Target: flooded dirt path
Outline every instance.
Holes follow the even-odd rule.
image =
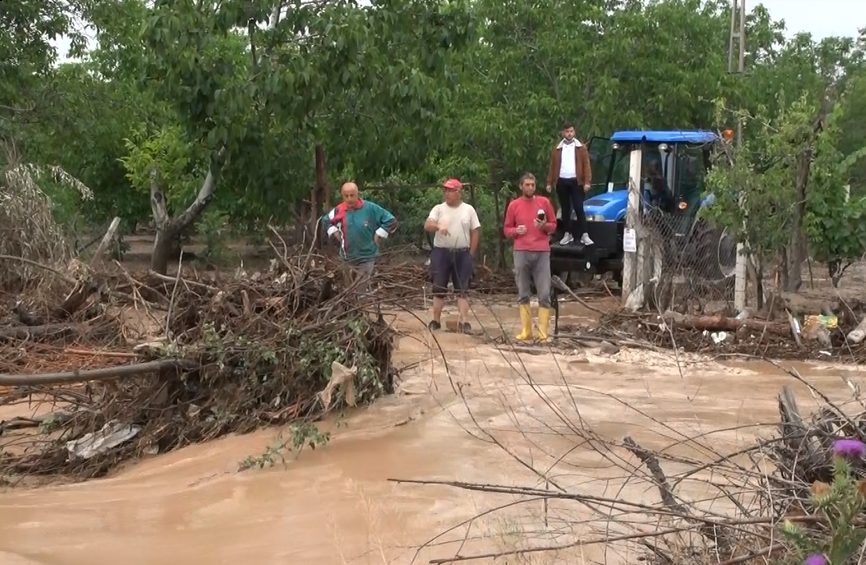
[[[412,367],[404,372],[399,393],[322,425],[332,432],[332,441],[323,449],[307,450],[284,466],[237,472],[240,460],[261,453],[279,430],[230,437],[143,460],[101,480],[29,490],[8,488],[0,494],[0,564],[227,564],[250,563],[274,564],[411,563],[417,547],[446,529],[494,505],[501,498],[444,487],[392,483],[389,478],[454,480],[539,486],[537,476],[508,453],[571,450],[570,486],[605,490],[604,477],[614,471],[588,446],[579,446],[567,431],[567,421],[614,440],[627,435],[658,448],[672,441],[674,433],[691,434],[777,420],[776,395],[784,383],[793,386],[806,411],[816,406],[806,387],[770,366],[740,361],[717,362],[684,355],[679,369],[673,355],[629,349],[608,357],[595,350],[519,355],[488,343],[484,337],[437,333],[437,345],[423,328],[424,312],[419,319],[400,314],[397,325],[411,332],[398,343],[397,364]],[[863,369],[800,364],[796,369],[834,400],[849,399],[851,384],[863,386]],[[506,514],[470,532],[467,543],[473,547],[500,547],[519,526],[519,516]],[[515,329],[515,312],[508,306],[477,307],[478,321],[492,334]],[[454,555],[466,531],[460,529],[421,551],[416,562]],[[767,428],[734,429],[714,435],[715,443],[737,445]],[[569,303],[563,323],[576,323],[590,314]],[[580,558],[602,560],[599,548],[588,548]]]

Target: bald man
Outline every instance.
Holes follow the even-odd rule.
[[[360,198],[358,186],[353,182],[345,182],[341,188],[342,202],[330,211],[324,218],[327,228],[327,235],[340,242],[340,256],[359,273],[369,276],[373,273],[381,242],[389,237],[397,228],[397,221],[391,213],[377,204]]]

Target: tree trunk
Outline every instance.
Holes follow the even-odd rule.
[[[781,287],[783,289],[787,289],[789,282],[788,259],[788,255],[787,251],[784,247],[779,253],[778,262],[776,268],[778,280],[777,286]]]
[[[179,237],[185,230],[196,222],[214,197],[217,177],[221,160],[224,153],[224,147],[217,154],[212,161],[205,179],[194,201],[180,214],[173,218],[169,216],[163,189],[157,171],[153,170],[151,174],[151,206],[156,232],[151,260],[151,268],[154,272],[165,275],[167,273],[169,260],[179,252]]]
[[[716,316],[697,316],[685,315],[673,312],[667,312],[664,316],[665,321],[690,329],[712,331],[730,331],[735,332],[740,328],[744,327],[760,332],[766,332],[782,336],[790,336],[791,332],[789,325],[783,322],[775,322],[759,320],[748,318],[742,319],[725,317],[720,315]]]
[[[328,191],[326,173],[325,153],[322,145],[318,143],[315,147],[315,184],[311,199],[310,232],[313,238],[317,234],[319,218],[325,211],[328,206]],[[321,246],[321,241],[317,239],[319,248]]]
[[[763,264],[760,258],[750,255],[747,262],[747,267],[748,275],[752,278],[756,294],[756,308],[760,311],[764,306],[763,272]]]
[[[502,270],[505,266],[505,240],[502,227],[504,222],[504,217],[501,209],[498,167],[496,161],[492,159],[488,161],[489,173],[489,178],[488,183],[494,197],[494,204],[496,217],[499,227],[497,231],[497,267]]]
[[[833,260],[828,263],[828,272],[831,279],[831,283],[834,288],[838,288],[838,287],[845,272],[853,263],[849,260],[843,265],[841,260]]]
[[[797,159],[796,196],[791,235],[789,241],[787,263],[785,267],[787,274],[787,283],[784,289],[790,292],[796,292],[802,284],[802,263],[806,257],[806,239],[803,226],[805,216],[809,182],[816,138],[823,128],[823,124],[830,109],[832,96],[834,90],[832,86],[824,94],[824,98],[808,138],[804,142],[804,146]]]
[[[165,275],[167,272],[169,263],[172,258],[177,255],[179,235],[172,230],[167,228],[161,229],[157,227],[151,259],[151,270],[157,273]]]
[[[787,283],[784,290],[791,292],[797,292],[802,284],[802,263],[805,258],[805,245],[803,229],[803,223],[806,211],[806,205],[807,189],[813,152],[811,146],[803,150],[798,159],[798,169],[796,181],[796,204],[793,211],[792,228],[788,249],[786,271],[787,269]]]

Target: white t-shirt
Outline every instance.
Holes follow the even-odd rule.
[[[576,178],[576,143],[564,144],[563,142],[561,152],[561,162],[559,178],[569,179]]]
[[[436,221],[441,229],[447,229],[448,235],[436,231],[434,239],[434,247],[454,248],[469,248],[471,231],[480,227],[480,223],[474,207],[464,202],[454,208],[443,202],[433,207],[428,217]]]

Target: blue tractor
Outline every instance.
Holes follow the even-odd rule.
[[[593,184],[584,204],[588,233],[595,245],[583,246],[578,241],[565,245],[559,243],[563,234],[561,217],[558,221],[558,229],[551,239],[551,272],[571,285],[589,280],[596,274],[610,273],[621,285],[623,266],[623,239],[627,209],[629,178],[640,179],[640,212],[645,222],[665,227],[665,255],[670,257],[701,256],[712,253],[718,256],[719,261],[704,261],[703,265],[713,265],[713,273],[701,273],[700,276],[723,278],[731,276],[735,260],[735,243],[728,241],[719,246],[724,235],[704,221],[699,221],[699,210],[712,202],[712,195],[704,195],[704,178],[723,141],[716,133],[700,130],[678,131],[618,131],[608,139],[595,137],[590,140],[589,147],[592,164]],[[631,171],[631,166],[637,162],[631,159],[632,151],[641,149],[640,171]]]

